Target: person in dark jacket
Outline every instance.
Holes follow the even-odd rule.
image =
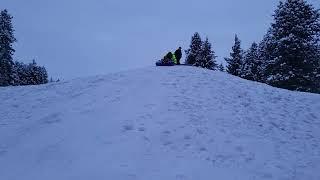
[[[179,47],[174,53],[175,56],[177,60],[177,63],[179,66],[180,62],[180,61],[182,57],[182,53],[181,49],[183,48]]]

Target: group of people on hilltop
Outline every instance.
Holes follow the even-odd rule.
[[[180,61],[182,57],[182,49],[180,46],[174,53],[170,52],[167,53],[163,58],[164,59],[162,59],[155,64],[158,66],[167,66],[180,65]]]

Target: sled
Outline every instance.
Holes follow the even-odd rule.
[[[172,62],[162,63],[164,62],[159,61],[157,63],[156,61],[156,66],[173,66],[176,65]]]

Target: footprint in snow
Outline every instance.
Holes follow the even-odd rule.
[[[40,119],[40,122],[43,124],[53,124],[60,123],[62,121],[61,114],[59,113],[54,113],[50,114]]]
[[[244,150],[242,146],[236,146],[235,149],[236,151],[242,153]]]
[[[311,118],[316,120],[317,119],[319,118],[315,115],[316,114],[310,113],[309,115]]]
[[[20,106],[17,104],[12,105],[13,108],[18,108]]]
[[[191,136],[189,135],[184,135],[184,139],[186,140],[190,140],[191,138]]]
[[[187,148],[191,146],[190,144],[185,144],[184,147]]]
[[[172,142],[168,141],[167,141],[162,144],[165,146],[167,146],[173,144]]]
[[[130,124],[127,124],[123,126],[123,129],[126,133],[126,131],[130,131],[134,130],[134,126]]]
[[[146,128],[144,127],[140,127],[137,129],[141,132],[147,131],[146,130]]]
[[[201,152],[206,152],[207,150],[207,148],[205,147],[200,147],[199,150]]]
[[[0,157],[8,152],[6,148],[0,148]]]

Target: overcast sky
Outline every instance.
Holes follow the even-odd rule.
[[[273,12],[278,4],[278,0],[172,0],[41,0],[0,0],[1,8],[6,8],[14,17],[15,34],[18,41],[15,45],[16,49],[15,60],[28,62],[35,58],[39,64],[46,66],[51,77],[67,79],[99,74],[105,74],[139,67],[152,66],[155,61],[171,50],[173,51],[180,46],[186,49],[194,32],[199,32],[203,37],[207,36],[212,43],[220,62],[228,55],[232,45],[235,33],[237,33],[246,49],[254,41],[259,41],[265,33],[271,22]],[[316,7],[320,7],[320,0],[310,0]]]

